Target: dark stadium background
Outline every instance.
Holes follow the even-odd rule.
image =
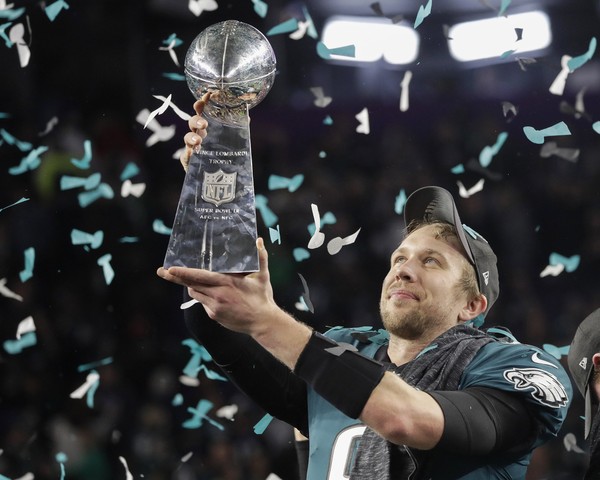
[[[176,125],[173,139],[148,147],[144,144],[151,133],[135,120],[141,109],[155,110],[161,104],[153,95],[172,96],[174,104],[191,113],[193,99],[185,83],[163,75],[182,72],[159,46],[174,32],[184,44],[176,49],[181,63],[192,38],[209,25],[229,18],[248,22],[264,32],[292,17],[302,20],[306,7],[318,32],[330,14],[376,15],[368,3],[355,0],[289,2],[270,0],[266,17],[256,15],[251,0],[217,1],[219,9],[193,16],[185,0],[73,1],[50,22],[41,2],[13,1],[13,8],[26,8],[31,62],[22,69],[15,49],[0,41],[0,122],[0,128],[20,140],[48,147],[38,168],[19,175],[8,174],[25,155],[6,141],[0,145],[0,277],[23,301],[0,296],[0,341],[14,340],[18,323],[32,315],[38,343],[13,355],[0,347],[0,475],[15,480],[31,472],[38,479],[61,479],[61,467],[69,480],[126,479],[125,460],[134,479],[265,479],[272,472],[284,480],[295,478],[294,453],[290,428],[274,420],[262,435],[252,431],[264,414],[230,384],[199,374],[200,386],[191,388],[178,380],[191,355],[180,308],[181,290],[156,277],[169,237],[152,229],[156,219],[171,227],[183,178],[179,162],[172,157],[188,127],[170,108],[156,119],[163,125]],[[292,40],[284,34],[270,37],[279,64],[275,83],[266,100],[250,112],[256,193],[265,195],[278,218],[282,244],[270,243],[269,231],[259,217],[259,233],[267,239],[275,296],[283,307],[320,331],[332,325],[378,325],[378,298],[390,251],[399,239],[404,224],[394,208],[398,193],[434,183],[454,192],[465,222],[486,236],[499,256],[501,296],[487,319],[487,326],[505,325],[523,342],[560,348],[568,344],[577,324],[600,303],[600,136],[590,126],[600,118],[600,64],[597,54],[569,77],[562,97],[547,91],[560,69],[561,55],[582,55],[600,31],[600,1],[514,0],[505,14],[532,8],[544,9],[551,18],[553,44],[524,66],[512,58],[465,67],[450,58],[443,27],[468,18],[494,16],[500,1],[434,1],[431,15],[418,27],[422,50],[416,63],[395,68],[377,63],[362,67],[328,63],[317,55],[313,37]],[[582,403],[577,393],[568,419],[558,437],[535,453],[529,479],[580,479],[587,456],[565,447],[564,436],[571,432],[583,449]],[[361,229],[356,242],[332,257],[323,246],[298,263],[292,249],[308,245],[312,202],[338,220],[321,228],[328,239],[347,236]],[[546,158],[523,134],[523,126],[546,127],[565,120],[573,135],[553,138],[560,147],[581,149],[576,163],[554,155]],[[98,171],[116,195],[81,208],[75,191],[59,189],[62,175],[88,176]],[[87,378],[77,367],[108,358],[113,361],[97,368],[100,378],[92,409],[83,400],[69,397]],[[483,147],[493,145],[501,131],[509,137],[487,170],[468,168],[460,175],[450,169],[477,160]],[[141,198],[120,196],[120,174],[131,161],[141,169],[131,181],[147,185]],[[541,277],[553,251],[567,257],[581,255],[577,270]],[[206,419],[199,428],[183,428],[190,412],[204,398],[214,404],[207,416],[225,429],[221,430]],[[414,20],[421,1],[381,2],[382,11]],[[73,228],[86,232],[104,231],[104,241],[97,250],[71,244]],[[305,175],[298,191],[268,189],[269,175]],[[406,70],[412,70],[409,111],[398,111],[399,85]],[[89,170],[76,170],[68,160],[82,157],[84,140],[90,140],[93,154]],[[299,273],[307,282],[315,314],[295,308],[303,289]],[[470,187],[485,177],[484,189],[466,200],[458,197],[457,180]],[[28,247],[37,253],[32,277],[24,282],[20,277]],[[355,114],[367,107],[370,115],[370,135],[357,133]],[[110,253],[115,278],[108,286],[97,259]],[[316,108],[311,88],[319,86],[334,100],[325,108]],[[215,416],[219,407],[238,405],[234,422]],[[583,88],[586,114],[575,116],[570,108]],[[517,116],[503,114],[502,101],[518,107]],[[40,136],[53,116],[59,121],[48,134]],[[63,464],[55,456],[62,451],[68,458]],[[28,201],[6,208],[24,196]]]

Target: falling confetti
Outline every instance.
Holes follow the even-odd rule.
[[[267,227],[271,227],[278,223],[278,217],[268,206],[268,199],[264,195],[256,194],[255,199],[256,208],[260,213],[264,223]]]
[[[361,229],[359,228],[356,232],[349,236],[343,238],[339,237],[336,237],[329,241],[327,245],[327,250],[330,255],[334,255],[338,253],[344,246],[350,245],[354,243]]]
[[[312,87],[310,89],[314,96],[315,96],[314,105],[320,108],[324,108],[328,106],[332,101],[332,97],[325,95],[322,87]]]
[[[254,432],[259,435],[263,434],[266,429],[273,419],[273,417],[269,414],[265,414],[253,428]]]
[[[311,210],[313,215],[315,230],[308,243],[307,247],[310,249],[314,249],[319,248],[323,244],[325,239],[325,235],[320,231],[320,218],[318,206],[315,204],[311,204]]]
[[[3,278],[1,279],[0,280],[0,295],[5,296],[3,297],[14,299],[18,301],[23,301],[23,297],[22,296],[17,294],[11,290],[6,286],[7,282],[7,278]]]
[[[360,122],[356,129],[356,133],[369,134],[370,132],[370,128],[369,113],[367,108],[365,107],[354,117]]]
[[[131,195],[137,198],[141,197],[145,191],[146,187],[146,183],[138,183],[134,184],[129,180],[125,180],[121,187],[121,196],[124,197]]]
[[[501,132],[498,136],[496,141],[494,145],[484,147],[480,153],[479,157],[479,161],[480,165],[484,168],[489,166],[494,156],[496,156],[504,144],[509,134],[505,132]]]
[[[0,212],[9,208],[15,206],[19,204],[30,200],[29,198],[23,197],[21,199],[16,202],[5,207],[0,208]]]
[[[485,179],[481,179],[475,184],[471,188],[467,189],[461,181],[456,181],[459,188],[459,195],[463,198],[469,198],[473,195],[483,190]]]
[[[297,274],[300,278],[303,288],[303,292],[301,296],[301,299],[303,304],[306,308],[309,311],[314,314],[314,307],[311,300],[310,299],[310,294],[309,290],[308,285],[304,277],[299,273]]]
[[[591,59],[595,52],[597,44],[597,40],[594,36],[590,41],[588,51],[582,55],[572,58],[567,61],[567,65],[570,73],[571,73],[582,66]]]
[[[409,108],[409,88],[410,82],[412,78],[412,73],[409,69],[408,71],[406,71],[400,84],[401,89],[400,98],[399,108],[401,112],[406,112]]]
[[[269,227],[269,231],[270,239],[271,243],[276,244],[274,243],[281,244],[281,234],[279,225],[278,224],[276,228]]]
[[[347,45],[334,48],[328,48],[323,42],[317,42],[317,54],[322,58],[327,60],[332,58],[332,55],[338,55],[338,56],[354,58],[356,53],[355,52],[356,48],[355,45]]]
[[[105,254],[97,260],[97,264],[102,267],[103,272],[106,284],[110,285],[115,276],[115,274],[110,262],[112,259],[112,254]]]
[[[19,274],[21,282],[25,282],[33,277],[33,271],[35,260],[35,249],[32,247],[28,247],[24,252],[24,268]]]
[[[197,18],[201,13],[205,11],[213,11],[217,10],[218,6],[217,2],[214,0],[188,0],[188,8]]]
[[[415,29],[422,23],[425,18],[431,14],[432,4],[432,0],[429,0],[426,5],[422,6],[424,5],[419,6],[419,8],[413,27]]]
[[[58,0],[53,3],[45,7],[45,13],[52,23],[60,13],[64,10],[69,10],[69,5],[63,0]]]
[[[302,184],[304,180],[304,175],[298,174],[291,178],[288,178],[272,174],[268,178],[268,190],[284,189],[288,189],[288,191],[292,193],[296,191]]]
[[[530,142],[537,144],[543,144],[545,137],[552,136],[557,136],[572,135],[568,127],[565,122],[561,121],[556,124],[541,130],[538,130],[530,126],[523,127],[523,131]]]
[[[100,247],[103,243],[104,235],[103,231],[99,230],[92,234],[76,229],[72,229],[71,234],[71,243],[74,245],[88,245],[92,249],[96,249]]]

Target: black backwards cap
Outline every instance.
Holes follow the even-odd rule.
[[[404,209],[405,222],[407,227],[412,220],[423,221],[438,221],[448,223],[455,227],[460,241],[470,262],[475,268],[480,292],[486,296],[488,303],[486,310],[482,315],[482,319],[487,314],[499,295],[499,282],[496,262],[497,258],[487,241],[484,237],[462,223],[453,198],[450,192],[440,187],[428,186],[416,190],[408,197]]]
[[[584,430],[585,438],[589,436],[592,420],[592,401],[590,387],[590,381],[594,368],[592,358],[595,353],[600,353],[600,307],[586,317],[581,323],[577,329],[569,349],[568,358],[568,366],[574,381],[578,389],[585,399],[585,425]]]

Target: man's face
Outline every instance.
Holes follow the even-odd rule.
[[[456,238],[443,239],[437,235],[439,226],[427,225],[412,232],[392,254],[390,269],[383,282],[380,304],[380,311],[384,326],[390,333],[402,338],[413,340],[425,336],[433,338],[459,323],[464,307],[468,302],[466,293],[458,286],[465,267],[469,265]]]

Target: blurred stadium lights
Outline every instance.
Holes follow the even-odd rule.
[[[349,16],[333,16],[328,18],[322,30],[321,42],[329,49],[333,49],[350,45],[355,45],[355,56],[351,57],[331,54],[331,60],[346,62],[360,62],[367,63],[376,62],[382,59],[392,65],[400,65],[412,63],[417,59],[419,51],[419,35],[413,28],[403,25],[390,23],[387,19],[371,17]]]
[[[455,24],[448,29],[448,43],[451,56],[461,62],[470,62],[487,59],[496,58],[500,59],[507,52],[518,54],[542,50],[551,45],[552,35],[549,16],[540,10],[508,15],[466,22]],[[519,35],[517,29],[522,29]]]

